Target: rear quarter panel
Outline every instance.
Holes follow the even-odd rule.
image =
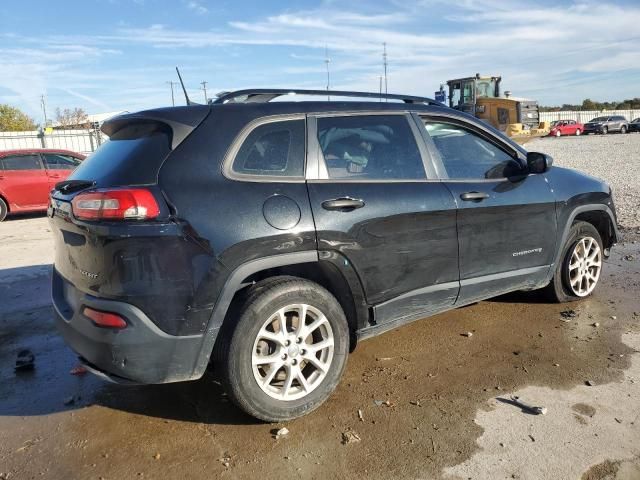
[[[222,163],[226,153],[236,136],[251,119],[247,117],[246,110],[241,106],[218,107],[209,116],[168,158],[160,171],[158,183],[175,210],[178,219],[188,224],[191,240],[203,246],[201,253],[192,259],[194,297],[192,306],[197,309],[212,307],[230,274],[242,264],[259,258],[303,251],[316,250],[315,229],[305,182],[295,183],[257,182],[230,180],[222,174]],[[284,230],[276,229],[267,222],[263,213],[263,205],[267,199],[277,195],[285,195],[296,203],[300,211],[300,219],[294,227]]]

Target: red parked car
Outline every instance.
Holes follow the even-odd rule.
[[[565,135],[581,135],[584,131],[584,127],[582,123],[577,122],[574,120],[560,120],[552,123],[550,133],[549,135],[552,136],[559,137]]]
[[[0,221],[4,220],[8,214],[47,210],[49,193],[56,183],[64,180],[86,157],[81,154],[67,150],[51,149],[27,149],[25,150],[16,150],[0,151]]]

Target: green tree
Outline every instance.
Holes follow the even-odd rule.
[[[18,109],[7,104],[0,104],[0,132],[19,131],[26,131],[35,130],[37,127],[33,119]]]
[[[591,100],[591,99],[588,98],[582,101],[582,109],[585,110],[600,110],[598,109],[596,103]]]

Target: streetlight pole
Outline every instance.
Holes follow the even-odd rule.
[[[171,94],[172,106],[175,106],[174,91],[174,84],[175,84],[178,82],[168,81],[164,83],[166,83],[170,85],[171,90]]]
[[[384,77],[385,95],[388,94],[388,90],[387,71],[387,65],[388,65],[387,61],[387,57],[386,42],[384,42],[383,45],[383,59],[384,73]]]
[[[47,124],[47,119],[46,108],[45,97],[43,93],[41,96],[41,104],[43,112],[44,120],[44,125],[46,128]]]
[[[328,49],[326,45],[325,48],[325,60],[324,60],[326,67],[327,81],[326,88],[327,92],[329,92],[330,88],[330,68],[329,70],[330,59],[328,55]],[[328,101],[330,101],[330,95],[328,94]]]
[[[203,87],[205,103],[206,105],[208,102],[206,87],[207,81],[203,81],[200,83]]]

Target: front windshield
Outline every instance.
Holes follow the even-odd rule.
[[[476,85],[476,94],[478,98],[495,98],[496,83],[495,80],[489,79],[480,79],[482,80],[477,80]]]
[[[593,119],[589,122],[603,122],[607,121],[607,118],[609,117],[597,117]]]
[[[640,117],[638,118],[633,119],[631,123],[640,123]]]

